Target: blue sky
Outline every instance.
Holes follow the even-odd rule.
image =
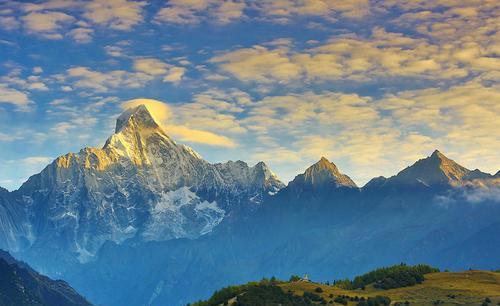
[[[112,133],[115,119],[131,99],[148,99],[169,134],[179,142],[188,144],[211,162],[241,159],[252,164],[262,159],[286,182],[322,156],[329,158],[360,185],[376,175],[392,175],[417,159],[427,156],[436,148],[467,167],[495,173],[499,169],[500,59],[500,36],[497,32],[500,9],[497,1],[356,1],[333,0],[222,1],[209,0],[157,1],[96,0],[91,1],[52,0],[32,2],[0,1],[0,186],[15,190],[30,175],[36,173],[57,156],[89,146],[101,146]]]

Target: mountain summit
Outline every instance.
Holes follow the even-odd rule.
[[[194,150],[171,139],[143,104],[123,112],[117,119],[115,133],[110,136],[102,148],[85,148],[76,153],[69,153],[58,158],[40,173],[33,176],[19,189],[16,200],[8,198],[8,203],[21,202],[19,206],[26,207],[27,213],[18,218],[11,209],[3,220],[18,219],[12,224],[26,224],[26,228],[7,228],[11,237],[18,235],[25,237],[15,241],[26,241],[25,245],[0,245],[12,249],[30,247],[58,246],[62,249],[77,254],[77,259],[83,262],[91,259],[105,242],[111,241],[119,244],[128,239],[156,241],[184,238],[195,238],[210,232],[228,216],[254,209],[255,205],[261,203],[263,198],[278,191],[284,186],[263,162],[251,167],[242,161],[212,164],[202,159]]]
[[[297,175],[292,182],[290,182],[289,186],[292,190],[301,191],[307,191],[343,188],[357,188],[357,185],[346,175],[341,173],[338,169],[336,165],[324,157],[323,156],[320,160],[305,170],[304,174]]]
[[[157,129],[161,127],[155,120],[153,116],[147,108],[146,106],[141,104],[135,107],[126,110],[117,118],[115,132],[116,133],[120,132],[123,128],[134,126],[144,129]]]
[[[111,158],[125,157],[129,159],[136,165],[153,165],[160,161],[154,156],[160,149],[171,153],[170,158],[167,162],[182,165],[181,159],[185,161],[189,160],[193,158],[199,159],[199,155],[192,149],[183,145],[177,145],[165,132],[161,126],[147,108],[145,105],[140,105],[126,110],[117,118],[115,132],[106,142],[103,148]]]
[[[412,165],[399,172],[397,175],[392,177],[387,180],[387,183],[393,185],[413,185],[422,184],[426,186],[455,186],[462,185],[468,181],[476,179],[486,179],[490,177],[490,175],[477,170],[472,171],[460,165],[447,157],[436,149],[429,157],[419,160]]]

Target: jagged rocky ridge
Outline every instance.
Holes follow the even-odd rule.
[[[91,259],[106,241],[120,243],[128,239],[144,241],[157,241],[181,238],[194,238],[210,232],[225,219],[244,210],[252,210],[268,196],[276,194],[284,186],[263,161],[252,167],[241,161],[211,164],[201,158],[193,149],[172,140],[157,122],[145,106],[141,105],[125,111],[117,120],[115,131],[102,148],[85,148],[77,153],[70,153],[57,158],[40,173],[33,176],[16,191],[11,193],[0,188],[0,246],[15,252],[22,252],[28,249],[46,249],[47,245],[58,248],[74,255],[81,262]],[[375,178],[363,187],[364,190],[387,187],[444,186],[462,187],[467,185],[482,186],[497,185],[498,177],[476,170],[471,171],[454,162],[436,150],[432,155],[415,163],[389,179],[383,177]],[[341,173],[333,163],[322,157],[319,161],[297,176],[285,189],[306,197],[308,193],[324,190],[360,190],[347,175]]]
[[[389,178],[378,177],[371,180],[362,188],[398,187],[429,187],[433,188],[440,187],[444,188],[449,187],[479,186],[494,185],[498,182],[494,179],[498,176],[482,172],[478,169],[470,170],[460,165],[447,157],[437,149],[429,156],[419,160],[412,165],[404,169],[397,174]]]
[[[143,104],[123,113],[117,120],[115,132],[106,142],[102,148],[84,148],[78,153],[70,153],[57,158],[40,173],[33,176],[18,190],[12,194],[0,191],[4,213],[0,214],[3,229],[0,246],[19,251],[33,246],[43,248],[47,245],[58,246],[67,252],[74,253],[80,261],[90,260],[105,241],[121,242],[131,238],[142,240],[165,240],[177,238],[195,238],[209,232],[225,218],[239,210],[252,209],[262,201],[263,197],[280,189],[284,186],[262,161],[251,168],[243,161],[211,164],[201,158],[193,149],[175,142],[169,137]]]

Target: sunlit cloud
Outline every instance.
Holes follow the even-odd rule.
[[[370,2],[366,0],[307,0],[303,1],[293,0],[280,0],[276,1],[270,0],[265,0],[263,1],[255,2],[254,4],[264,16],[268,16],[275,19],[270,19],[270,21],[289,22],[292,17],[297,16],[319,16],[325,18],[330,21],[335,21],[339,18],[343,18],[358,19],[370,14]]]
[[[134,70],[150,75],[157,76],[163,76],[163,82],[169,82],[176,83],[181,81],[185,73],[186,69],[183,67],[177,67],[166,63],[158,59],[152,58],[136,58],[133,64]]]
[[[146,3],[145,1],[114,0],[113,0],[95,0],[88,2],[85,6],[85,12],[83,16],[90,21],[103,26],[107,26],[113,29],[120,30],[128,30],[139,23],[143,20],[142,10]]]
[[[127,109],[136,107],[140,105],[145,105],[156,120],[162,123],[167,122],[172,116],[172,112],[169,106],[165,103],[157,100],[151,99],[140,98],[126,101],[121,104],[122,109]]]
[[[182,124],[176,124],[175,114],[169,105],[163,102],[152,99],[146,99],[142,98],[140,99],[135,99],[126,101],[121,105],[123,109],[126,109],[140,105],[145,105],[156,120],[161,123],[163,128],[168,134],[181,141],[186,142],[203,144],[212,146],[229,147],[235,147],[237,143],[228,137],[214,133],[209,131],[191,128]]]
[[[5,30],[15,30],[22,27],[30,34],[36,35],[41,38],[56,40],[62,40],[65,36],[71,38],[78,43],[89,43],[92,39],[94,32],[93,25],[96,25],[114,30],[124,31],[129,30],[143,21],[143,9],[146,4],[145,1],[114,0],[106,1],[101,0],[83,1],[76,1],[70,0],[66,1],[51,0],[37,3],[23,2],[17,2],[13,1],[4,5],[7,9],[0,10],[0,22]]]
[[[10,88],[0,83],[0,104],[10,104],[15,106],[17,110],[24,111],[28,110],[30,105],[32,103],[26,93],[15,89],[14,88]]]
[[[92,29],[83,27],[79,27],[69,31],[67,35],[72,38],[75,42],[80,43],[88,43],[92,41],[92,34],[95,32]]]
[[[245,1],[225,0],[220,1],[218,0],[173,0],[168,2],[166,6],[160,9],[155,17],[155,21],[159,23],[167,23],[179,25],[193,25],[205,21],[210,21],[219,24],[226,24],[244,17],[243,11],[246,7]]]
[[[207,131],[198,130],[189,128],[184,126],[174,125],[165,125],[166,131],[175,137],[178,137],[182,141],[196,143],[204,144],[214,146],[227,147],[231,148],[236,146],[236,143],[228,137],[220,135]]]
[[[27,157],[20,160],[19,161],[27,165],[33,165],[37,166],[41,165],[45,165],[51,161],[52,159],[51,157],[43,156],[30,156],[32,157]]]
[[[67,14],[60,12],[33,12],[26,15],[21,18],[28,32],[33,33],[39,34],[45,38],[52,39],[61,39],[64,37],[59,32],[63,27],[65,23],[73,22],[75,18]]]
[[[413,38],[397,33],[390,33],[381,28],[373,28],[371,37],[365,38],[354,35],[342,35],[332,37],[328,42],[310,49],[301,51],[296,51],[286,47],[269,48],[261,46],[239,49],[215,56],[210,61],[218,66],[219,70],[245,82],[251,81],[265,83],[275,82],[288,83],[292,81],[303,80],[310,82],[322,82],[332,80],[370,81],[382,77],[386,78],[399,77],[429,79],[440,79],[463,78],[479,71],[485,71],[496,68],[500,63],[497,58],[485,57],[478,52],[468,52],[458,47],[446,48],[422,38]]]
[[[229,73],[233,76],[243,81],[254,81],[263,82],[282,81],[286,82],[298,78],[301,74],[301,66],[293,62],[293,60],[287,55],[288,49],[276,49],[270,50],[261,46],[237,50],[218,56],[212,58],[210,62],[218,64],[222,71]]]

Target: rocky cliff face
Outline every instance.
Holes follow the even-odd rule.
[[[296,176],[292,182],[288,185],[287,189],[294,191],[296,193],[301,193],[311,191],[330,191],[342,189],[357,189],[357,185],[347,175],[343,174],[338,170],[337,166],[325,158],[323,156],[319,161],[307,168],[304,173]]]
[[[141,105],[125,112],[118,118],[115,131],[102,148],[86,148],[77,153],[70,153],[58,158],[40,173],[31,177],[17,192],[19,201],[26,210],[29,236],[25,229],[18,229],[20,222],[1,222],[10,228],[4,232],[12,237],[4,241],[16,241],[15,235],[20,235],[36,246],[58,245],[63,249],[76,254],[80,261],[86,261],[92,258],[106,240],[118,243],[130,238],[142,240],[165,240],[177,238],[193,238],[208,233],[224,219],[238,209],[246,209],[259,203],[263,197],[280,189],[283,185],[263,162],[251,167],[242,161],[219,164],[211,164],[204,160],[191,148],[174,142],[155,120],[146,107]],[[8,208],[13,218],[21,218],[22,212]],[[4,202],[11,206],[10,200]]]
[[[460,165],[447,157],[436,149],[429,157],[417,161],[417,162],[401,171],[397,175],[392,177],[387,180],[387,184],[398,186],[413,186],[417,185],[432,186],[462,186],[475,182],[473,181],[488,180],[494,178],[489,174],[476,170],[470,170]]]
[[[30,245],[33,239],[31,228],[31,226],[28,221],[28,217],[21,197],[7,191],[7,190],[0,187],[0,249],[8,249],[14,251],[18,251]]]

